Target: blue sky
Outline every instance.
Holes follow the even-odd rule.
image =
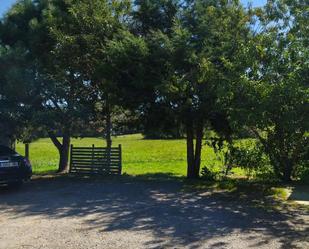
[[[0,0],[0,17],[2,17],[2,15],[17,1],[15,0]]]
[[[2,17],[5,12],[17,1],[15,0],[0,0],[0,17]],[[267,0],[241,0],[245,5],[249,2],[252,2],[253,4],[253,6],[261,6],[265,4]]]

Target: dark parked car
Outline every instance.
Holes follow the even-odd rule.
[[[11,149],[5,146],[0,145],[0,185],[4,184],[11,185],[16,185],[14,186],[20,185],[25,181],[30,180],[32,173],[32,168],[30,163],[28,159],[18,154],[18,153]]]

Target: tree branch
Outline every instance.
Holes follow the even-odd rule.
[[[48,132],[48,134],[51,140],[56,147],[59,151],[62,149],[62,145],[58,139],[53,132]]]

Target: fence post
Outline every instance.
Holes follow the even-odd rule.
[[[106,148],[107,152],[107,172],[110,173],[111,161],[111,147],[107,146]]]
[[[122,148],[121,144],[118,145],[119,153],[119,173],[117,174],[121,175],[122,173]]]
[[[69,173],[71,173],[72,167],[72,160],[73,148],[73,144],[71,144],[70,147],[70,164]]]
[[[94,169],[94,150],[95,146],[96,145],[92,144],[92,152],[91,165],[91,170],[93,173]]]

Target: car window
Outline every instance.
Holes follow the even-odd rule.
[[[0,144],[0,156],[4,156],[13,155],[17,153],[13,150],[5,146],[1,146]]]

